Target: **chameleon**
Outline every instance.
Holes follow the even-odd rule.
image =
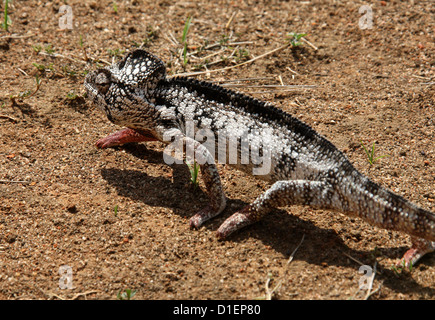
[[[416,263],[423,255],[435,251],[435,214],[416,205],[376,183],[358,171],[337,147],[307,124],[271,104],[209,82],[181,76],[167,77],[165,64],[161,59],[143,49],[137,49],[125,55],[119,62],[91,72],[86,76],[84,84],[88,99],[106,114],[109,121],[125,128],[97,141],[96,147],[102,149],[134,142],[161,141],[168,147],[176,140],[181,144],[183,152],[194,156],[194,160],[198,162],[209,204],[190,218],[190,226],[197,229],[206,221],[218,215],[225,209],[227,200],[216,164],[216,148],[223,153],[223,160],[234,159],[228,164],[251,175],[257,169],[256,177],[268,182],[271,187],[252,202],[233,214],[220,225],[216,232],[217,239],[224,239],[237,230],[260,220],[276,208],[298,205],[333,211],[360,218],[377,227],[410,234],[412,245],[398,264],[409,267]],[[219,137],[207,145],[191,131],[205,130]],[[232,149],[228,147],[223,151],[218,141],[237,142]],[[254,154],[266,156],[262,164]],[[269,170],[261,170],[262,166]]]

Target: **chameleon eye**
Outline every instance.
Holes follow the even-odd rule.
[[[95,80],[95,84],[97,87],[99,92],[103,94],[106,94],[109,89],[112,82],[111,81],[111,75],[109,71],[104,69],[103,69],[96,75]]]

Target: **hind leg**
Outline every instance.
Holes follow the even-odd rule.
[[[217,231],[217,237],[221,239],[225,238],[233,232],[248,225],[258,221],[262,218],[274,208],[278,207],[282,207],[290,205],[310,205],[319,208],[330,208],[331,198],[330,189],[326,183],[317,181],[301,180],[292,180],[288,181],[279,181],[273,184],[272,187],[260,196],[251,204],[245,207],[241,210],[235,213],[224,222]]]

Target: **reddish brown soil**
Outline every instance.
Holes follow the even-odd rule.
[[[435,7],[432,1],[375,1],[371,4],[374,20],[372,29],[360,30],[358,23],[361,15],[357,10],[366,2],[318,1],[281,2],[231,1],[200,2],[134,1],[116,1],[116,11],[112,1],[15,1],[10,6],[11,32],[0,31],[0,244],[0,299],[116,299],[119,290],[136,289],[135,299],[249,299],[266,297],[265,283],[271,277],[270,288],[283,281],[273,295],[274,299],[361,299],[367,292],[358,292],[359,263],[378,266],[370,299],[435,299],[435,254],[429,255],[411,270],[397,273],[391,268],[411,244],[407,235],[376,228],[358,219],[331,212],[296,206],[276,210],[264,220],[239,232],[226,241],[217,241],[214,232],[227,217],[257,197],[268,185],[225,166],[218,166],[230,202],[224,213],[197,230],[189,230],[188,219],[207,203],[202,183],[196,192],[191,186],[189,170],[183,165],[168,166],[163,161],[161,143],[138,144],[104,150],[95,149],[94,143],[100,138],[119,129],[83,98],[84,72],[97,68],[96,62],[84,63],[84,48],[89,58],[111,61],[109,50],[128,51],[145,42],[144,47],[167,62],[169,74],[197,71],[194,66],[203,63],[199,58],[215,53],[208,62],[217,61],[237,49],[232,57],[208,66],[210,70],[226,67],[259,56],[283,45],[289,32],[308,33],[306,37],[317,49],[305,42],[296,48],[289,47],[240,67],[196,77],[216,81],[225,81],[253,77],[262,79],[242,83],[252,85],[279,84],[279,76],[286,85],[311,85],[315,88],[283,91],[267,88],[237,88],[255,97],[271,102],[308,123],[344,151],[357,168],[377,182],[428,210],[435,211],[435,117],[433,80],[435,68]],[[189,53],[229,37],[228,42],[244,42],[238,45],[216,46],[191,56],[184,70],[180,55],[182,30],[188,15],[193,17],[187,39]],[[73,29],[59,29],[59,7],[66,2],[73,9]],[[59,267],[69,265],[73,273],[72,289],[59,289]],[[389,155],[370,166],[359,141],[369,146],[374,142],[376,155]],[[16,98],[14,105],[10,97],[35,88],[36,74],[42,81],[39,91],[27,99]],[[289,266],[286,261],[304,236],[304,240]],[[44,55],[50,48],[66,58]],[[33,63],[47,67],[45,71],[38,70]]]

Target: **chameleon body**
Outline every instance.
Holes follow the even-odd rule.
[[[373,182],[356,170],[344,154],[331,143],[306,124],[270,104],[207,82],[181,77],[167,78],[165,65],[160,59],[140,48],[126,55],[121,61],[106,68],[94,71],[86,77],[85,88],[91,101],[104,111],[110,121],[126,128],[97,142],[97,147],[102,148],[115,146],[130,142],[153,141],[157,140],[169,145],[168,136],[177,137],[185,146],[185,152],[194,155],[200,166],[209,200],[209,205],[193,216],[190,221],[191,226],[197,228],[207,220],[222,212],[227,202],[215,163],[219,146],[216,139],[214,153],[193,135],[188,134],[189,125],[196,131],[207,130],[216,136],[223,137],[226,142],[237,141],[237,162],[232,165],[241,170],[252,174],[254,169],[259,169],[262,164],[254,164],[252,153],[244,163],[242,157],[249,148],[257,150],[259,154],[267,154],[268,170],[256,177],[270,182],[271,187],[253,202],[231,216],[217,230],[218,239],[224,238],[234,231],[259,220],[275,208],[293,205],[308,205],[316,208],[333,210],[361,218],[378,227],[404,232],[411,236],[413,247],[405,253],[402,262],[406,265],[413,264],[425,254],[435,250],[435,214],[419,207]],[[232,157],[227,150],[224,158]]]

